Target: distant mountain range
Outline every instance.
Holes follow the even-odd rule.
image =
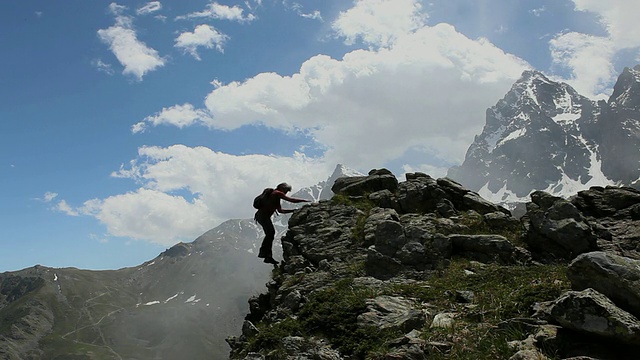
[[[0,358],[6,360],[39,359],[190,359],[225,359],[230,352],[224,338],[241,332],[243,318],[249,312],[248,299],[264,291],[273,267],[262,262],[256,257],[263,235],[262,231],[252,219],[228,220],[189,243],[178,243],[151,260],[134,267],[105,271],[92,271],[73,268],[50,268],[38,265],[20,271],[0,273]],[[292,196],[316,201],[332,197],[331,186],[338,176],[359,174],[340,165],[328,179],[314,186],[302,189]],[[279,236],[285,231],[289,216],[275,217]],[[274,247],[277,257],[283,252],[277,240]]]
[[[609,101],[595,101],[581,95],[568,84],[553,81],[537,71],[526,71],[505,96],[486,112],[486,123],[481,134],[476,136],[468,150],[463,164],[450,169],[447,176],[461,183],[492,202],[505,204],[529,201],[529,194],[536,190],[543,190],[558,196],[566,196],[595,185],[624,185],[640,188],[640,64],[634,68],[625,68],[618,78]]]

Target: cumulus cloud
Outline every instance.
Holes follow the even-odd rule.
[[[162,7],[162,5],[160,1],[151,1],[136,10],[136,14],[141,15],[146,15],[159,11]]]
[[[182,33],[176,38],[174,46],[181,49],[187,53],[191,54],[195,59],[200,60],[197,50],[198,47],[204,47],[210,49],[216,48],[220,52],[224,52],[223,46],[230,37],[219,32],[214,28],[206,24],[195,26],[194,32],[186,32]]]
[[[451,163],[459,163],[475,134],[479,132],[484,122],[484,111],[500,99],[527,66],[525,62],[505,53],[486,40],[472,40],[459,33],[450,25],[440,24],[433,27],[425,27],[399,37],[391,47],[374,50],[357,50],[347,54],[340,60],[321,55],[309,59],[301,66],[300,71],[290,76],[283,76],[273,73],[262,73],[243,82],[233,82],[217,88],[207,96],[205,103],[210,114],[211,128],[232,129],[259,121],[268,126],[283,130],[306,129],[317,141],[328,149],[326,156],[327,161],[343,162],[358,168],[371,168],[399,158],[410,149],[419,148],[426,152],[425,161],[434,155]]]
[[[328,176],[330,170],[317,161],[300,154],[287,157],[256,155],[237,156],[216,152],[204,147],[188,147],[180,144],[168,147],[141,147],[137,158],[112,176],[133,179],[143,185],[138,190],[102,199],[93,199],[76,208],[67,207],[67,214],[75,213],[94,217],[104,224],[111,235],[134,238],[164,245],[171,245],[179,241],[189,241],[225,220],[235,218],[249,218],[254,215],[250,206],[252,199],[260,189],[286,181],[291,183],[297,188],[311,185]]]
[[[116,16],[114,25],[106,29],[101,29],[97,32],[100,39],[108,46],[122,66],[124,66],[123,74],[128,75],[133,75],[138,81],[142,80],[143,76],[147,73],[165,65],[165,60],[158,53],[155,49],[149,47],[143,42],[138,39],[137,34],[133,26],[133,18],[123,15],[127,8],[118,4],[112,3],[109,7],[110,12]]]
[[[181,105],[176,105],[168,108],[164,108],[159,112],[151,116],[146,117],[144,120],[132,126],[132,133],[140,133],[145,131],[149,125],[156,126],[163,124],[172,125],[181,128],[199,123],[206,125],[210,125],[212,121],[208,112],[201,109],[196,109],[189,103]]]
[[[208,4],[205,10],[188,14],[187,15],[179,16],[175,19],[180,20],[184,19],[205,18],[234,21],[241,22],[250,22],[256,19],[253,14],[244,15],[244,9],[238,6],[229,6],[220,4],[214,1]]]
[[[628,0],[614,0],[606,2],[594,0],[572,0],[576,10],[594,13],[599,17],[600,24],[608,36],[602,36],[573,32],[558,34],[550,43],[554,65],[568,68],[571,72],[571,77],[569,81],[578,91],[595,98],[606,98],[610,90],[607,86],[612,83],[616,74],[613,64],[616,55],[622,51],[634,51],[640,56],[640,24],[636,19],[636,15],[640,9],[640,2]]]
[[[412,0],[358,0],[354,7],[340,14],[337,20],[332,25],[338,36],[343,37],[347,44],[354,44],[359,38],[366,43],[378,46],[387,46],[394,42],[397,38],[424,26],[427,16],[421,11],[422,7],[418,1]]]

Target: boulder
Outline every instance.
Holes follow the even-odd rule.
[[[337,179],[331,189],[336,194],[342,194],[350,196],[361,196],[383,190],[388,190],[392,192],[396,191],[398,187],[398,180],[391,172],[385,169],[379,170],[371,170],[368,176],[342,177]]]
[[[542,260],[552,261],[557,260],[570,260],[583,253],[597,250],[597,238],[593,230],[577,208],[568,201],[560,198],[554,197],[538,190],[531,195],[532,202],[527,204],[527,213],[524,218],[524,226],[526,230],[523,240],[535,256]]]
[[[640,191],[629,187],[618,187],[609,186],[605,187],[592,187],[588,190],[581,191],[571,199],[572,203],[588,216],[600,217],[611,216],[622,210],[640,203]]]
[[[486,263],[490,262],[507,263],[514,263],[513,256],[515,248],[512,243],[502,236],[498,235],[463,235],[456,234],[448,236],[451,241],[454,255],[457,254],[465,257],[469,259]]]
[[[640,317],[640,261],[603,252],[590,252],[579,256],[571,262],[568,268],[567,275],[571,282],[573,290],[583,290],[587,288],[592,288],[605,295],[620,307],[625,310],[634,314]]]
[[[590,288],[579,292],[575,291],[567,292],[557,299],[551,309],[551,316],[563,327],[577,331],[607,338],[612,341],[634,345],[640,345],[640,323],[635,316],[619,308],[609,299],[600,293]]]
[[[392,209],[373,208],[365,222],[364,231],[364,236],[365,246],[374,245],[377,251],[387,256],[392,256],[405,244],[405,239],[403,227],[399,221],[399,217],[396,211]]]
[[[363,327],[370,326],[380,329],[400,330],[406,333],[424,326],[426,322],[426,313],[422,310],[417,308],[413,302],[402,297],[386,296],[379,296],[375,298],[367,300],[367,311],[357,316],[358,325]]]

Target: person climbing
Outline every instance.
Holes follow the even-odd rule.
[[[292,213],[294,209],[282,209],[280,199],[293,203],[310,202],[310,200],[301,199],[289,197],[286,194],[291,191],[292,187],[286,183],[281,183],[274,189],[265,189],[261,195],[256,198],[253,205],[258,209],[255,214],[254,218],[262,227],[265,233],[265,236],[259,251],[258,257],[263,258],[265,263],[278,265],[277,261],[273,259],[272,252],[272,245],[275,235],[275,229],[271,219],[274,213]]]

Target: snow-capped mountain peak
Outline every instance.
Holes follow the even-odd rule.
[[[528,201],[528,195],[534,190],[544,190],[560,196],[593,186],[614,184],[637,185],[640,179],[640,65],[632,69],[626,68],[619,78],[609,102],[589,100],[567,84],[551,80],[539,71],[525,71],[503,98],[486,111],[486,124],[469,148],[462,165],[450,169],[448,175],[471,189],[478,191],[488,200],[501,203]]]

